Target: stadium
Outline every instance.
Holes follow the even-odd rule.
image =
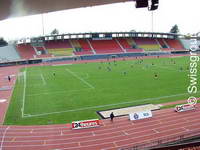
[[[60,33],[23,38],[10,43],[3,39],[0,40],[0,150],[116,150],[168,149],[177,150],[195,150],[200,149],[200,123],[199,116],[200,108],[199,101],[200,97],[199,86],[199,75],[200,37],[198,33],[191,35],[170,32],[137,32],[132,30],[118,32],[110,31],[106,32]],[[13,12],[18,16],[30,15],[68,9],[72,9],[113,3],[126,2],[126,0],[107,0],[87,2],[60,1],[57,5],[49,0],[44,7],[40,7],[41,3],[24,2],[24,7],[34,10],[24,14]],[[141,7],[151,11],[158,10],[159,1],[136,0],[136,10]],[[8,10],[3,8],[0,17],[1,20],[8,18]],[[4,1],[2,6],[12,5]]]

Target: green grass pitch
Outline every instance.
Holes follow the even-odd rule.
[[[188,69],[189,63],[189,57],[179,57],[177,58],[165,58],[145,59],[141,62],[140,60],[131,60],[111,62],[109,64],[107,61],[103,62],[67,65],[53,66],[42,66],[23,68],[18,76],[10,104],[6,116],[4,124],[10,125],[13,124],[20,125],[45,124],[68,123],[72,121],[99,118],[96,111],[139,105],[152,103],[153,104],[158,104],[173,101],[186,99],[190,96],[187,92],[187,88],[189,84]],[[154,78],[156,73],[159,78]],[[195,96],[200,97],[198,92]]]

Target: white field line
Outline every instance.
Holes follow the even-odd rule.
[[[32,96],[45,95],[57,94],[61,93],[65,93],[78,92],[87,90],[91,90],[91,88],[86,88],[79,90],[75,90],[63,91],[59,91],[49,92],[51,91],[47,92],[40,93],[32,94],[28,94],[25,96],[30,96],[31,97]]]
[[[70,112],[81,111],[91,109],[100,108],[109,106],[113,106],[125,104],[129,104],[133,103],[138,102],[138,101],[143,102],[151,100],[158,100],[164,98],[168,98],[175,97],[179,96],[188,95],[188,93],[180,93],[182,94],[177,94],[173,95],[165,96],[154,98],[149,98],[137,100],[124,102],[120,103],[110,104],[105,105],[93,106],[81,108],[69,110],[62,111],[52,112],[47,113],[35,114],[31,115],[31,114],[26,115],[23,117],[31,117],[44,116],[54,114],[56,114]]]
[[[86,75],[85,79],[88,79],[89,78],[89,74],[87,72]]]
[[[26,69],[24,72],[24,87],[23,92],[22,105],[21,112],[22,110],[22,119],[24,116],[24,109],[25,103],[26,89]]]
[[[80,80],[88,86],[93,89],[95,89],[95,87],[86,81],[82,78],[80,77],[76,74],[70,70],[69,69],[65,69],[67,72],[71,74],[75,77]]]
[[[43,85],[46,85],[46,82],[42,73],[40,75],[43,82]]]
[[[11,127],[8,126],[5,130],[2,137],[0,148],[0,150],[3,150],[3,145],[5,136],[7,132],[7,130]]]
[[[40,68],[39,66],[40,74],[40,76],[42,80],[44,86],[45,84],[46,86],[46,82],[41,69],[42,66],[43,68],[42,63]]]
[[[184,70],[181,71],[177,69],[178,70],[168,67],[155,65],[155,67],[166,69],[175,71],[180,72],[189,72]]]

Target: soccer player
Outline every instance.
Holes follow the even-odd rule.
[[[110,115],[111,120],[113,123],[113,118],[115,117],[113,113],[113,111]]]
[[[110,66],[109,68],[108,66],[107,69],[110,73],[111,69]]]
[[[133,68],[133,64],[131,64],[131,68]]]
[[[11,81],[11,77],[9,75],[8,77],[8,81],[10,82]]]
[[[158,78],[158,74],[156,73],[154,73],[155,80],[156,79]]]

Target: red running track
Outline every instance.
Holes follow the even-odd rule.
[[[0,67],[0,87],[4,87],[5,86],[13,88],[16,80],[16,77],[17,74],[20,67],[18,66],[13,66],[11,67]],[[7,108],[8,107],[10,98],[12,94],[12,90],[8,90],[6,91],[0,91],[0,99],[4,99],[8,100],[4,103],[0,103],[0,124],[2,124],[4,119],[4,116],[6,112]],[[11,82],[9,82],[7,76],[8,78],[8,74],[9,76],[10,74],[12,77],[11,78]],[[16,76],[12,76],[13,75],[14,75]]]
[[[157,140],[161,138],[166,138],[170,136],[180,135],[189,133],[192,131],[200,131],[200,120],[199,116],[200,110],[200,106],[198,103],[197,109],[186,112],[177,113],[170,109],[161,110],[153,112],[153,118],[143,120],[133,121],[129,121],[128,117],[123,117],[115,118],[113,123],[109,120],[102,120],[100,127],[96,128],[77,130],[72,130],[70,124],[57,125],[35,126],[0,126],[0,149],[7,150],[43,150],[58,149],[81,150],[94,150],[102,149],[106,150],[117,149],[129,146],[133,146],[136,144],[147,142],[151,140]]]
[[[96,128],[77,130],[72,130],[70,124],[55,125],[37,126],[12,126],[0,125],[0,150],[51,150],[55,149],[78,150],[109,150],[130,147],[142,143],[169,137],[174,136],[190,133],[193,131],[199,131],[195,133],[200,134],[200,120],[199,116],[200,110],[200,104],[198,104],[195,111],[193,110],[186,112],[177,113],[172,110],[174,109],[168,109],[156,111],[153,112],[153,118],[135,121],[130,121],[127,116],[123,117],[115,118],[113,123],[109,120],[102,120],[100,127]],[[1,69],[1,77],[6,76],[10,74],[17,73],[19,67],[6,67]],[[10,83],[4,78],[1,78],[0,82],[4,85],[12,85],[16,82],[14,77]],[[8,106],[9,101],[5,104],[0,103],[1,110],[4,106]],[[9,99],[11,92],[9,94],[7,93],[4,96]],[[0,98],[5,98],[0,95]],[[5,113],[6,107],[4,110],[4,115]],[[8,91],[4,91],[4,93]]]

